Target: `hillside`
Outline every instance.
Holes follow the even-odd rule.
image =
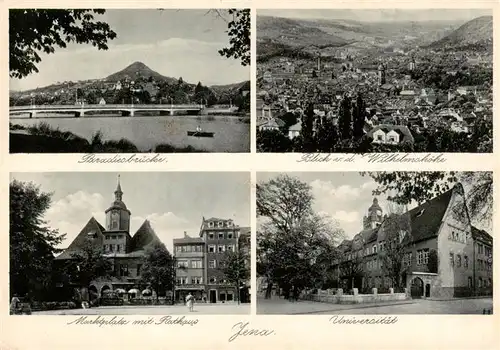
[[[440,21],[400,22],[366,22],[336,19],[297,19],[263,16],[257,16],[257,51],[258,57],[261,62],[275,56],[288,56],[301,57],[317,55],[319,50],[326,56],[334,54],[338,47],[347,48],[357,51],[361,51],[394,46],[408,47],[423,46],[427,45],[446,36],[456,29],[460,22],[445,20]]]
[[[342,46],[350,42],[331,33],[327,33],[312,22],[285,18],[265,16],[258,16],[257,23],[258,40],[269,40],[290,46],[306,47],[311,45],[320,46]]]
[[[112,74],[104,79],[110,82],[115,82],[123,80],[127,78],[133,80],[139,77],[147,78],[151,77],[155,80],[166,81],[171,83],[176,81],[177,79],[164,76],[151,69],[142,62],[134,62],[122,70]]]
[[[432,48],[459,47],[463,47],[471,45],[492,45],[493,41],[493,16],[482,16],[467,22],[451,33],[443,38],[429,45]]]

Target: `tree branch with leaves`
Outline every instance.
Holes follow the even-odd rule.
[[[107,41],[115,38],[116,34],[107,23],[95,20],[94,16],[104,14],[106,10],[98,9],[9,9],[9,51],[10,77],[23,78],[34,72],[38,72],[37,64],[41,62],[40,53],[50,54],[55,52],[56,47],[66,48],[68,43],[90,44],[100,50],[108,50]]]

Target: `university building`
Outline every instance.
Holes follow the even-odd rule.
[[[351,240],[345,240],[338,246],[342,257],[335,265],[335,278],[339,283],[339,287],[348,290],[356,287],[360,292],[371,293],[371,288],[379,288],[379,294],[393,286],[391,279],[383,265],[386,260],[382,258],[392,241],[404,248],[402,275],[402,284],[413,298],[436,298],[459,297],[477,295],[492,295],[493,282],[492,267],[492,251],[493,241],[492,236],[485,231],[472,226],[466,205],[466,199],[462,185],[458,184],[450,190],[408,211],[402,215],[408,223],[408,230],[402,230],[395,236],[389,234],[386,217],[375,198],[363,220],[364,229]]]
[[[249,245],[250,229],[240,227],[231,220],[215,218],[205,219],[203,217],[198,237],[190,237],[185,233],[184,238],[173,239],[174,253],[177,265],[176,270],[176,278],[175,297],[176,301],[182,302],[188,293],[193,294],[197,300],[213,303],[224,302],[230,302],[238,300],[238,291],[234,283],[230,284],[225,277],[223,270],[224,266],[225,253],[248,249]],[[247,289],[249,281],[241,281],[241,289]],[[240,289],[240,299],[244,300]]]
[[[94,247],[101,250],[103,254],[112,264],[112,272],[110,277],[98,277],[90,283],[89,290],[91,299],[101,297],[104,291],[109,290],[136,296],[140,296],[147,286],[140,284],[142,262],[148,248],[156,243],[161,242],[147,219],[134,234],[130,234],[130,222],[131,212],[122,200],[123,194],[119,180],[117,187],[114,193],[115,197],[109,208],[105,211],[106,217],[105,226],[101,225],[93,216],[68,247],[61,254],[56,257],[56,261],[63,262],[74,258],[75,254],[82,253],[85,246],[90,241]]]

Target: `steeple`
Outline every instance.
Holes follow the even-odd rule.
[[[114,193],[115,195],[115,201],[122,201],[122,197],[123,193],[121,189],[120,179],[120,175],[118,175],[118,182],[117,187]]]
[[[118,181],[116,189],[114,192],[115,197],[109,208],[105,211],[106,217],[106,229],[109,231],[128,231],[130,226],[130,218],[131,212],[127,208],[125,204],[122,199],[123,194],[120,181],[120,177],[118,174]]]
[[[363,221],[363,225],[364,229],[369,229],[369,228],[373,229],[379,226],[383,220],[382,209],[379,204],[377,198],[375,197],[372,204],[368,209],[368,215],[364,216]]]

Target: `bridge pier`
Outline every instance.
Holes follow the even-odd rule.
[[[132,110],[124,110],[126,111],[122,111],[122,116],[126,117],[129,116],[134,116],[134,112],[136,111]]]
[[[83,110],[78,112],[75,112],[75,118],[83,117],[84,116],[84,112]]]
[[[32,118],[36,118],[37,112],[30,112],[29,115],[30,120]]]

